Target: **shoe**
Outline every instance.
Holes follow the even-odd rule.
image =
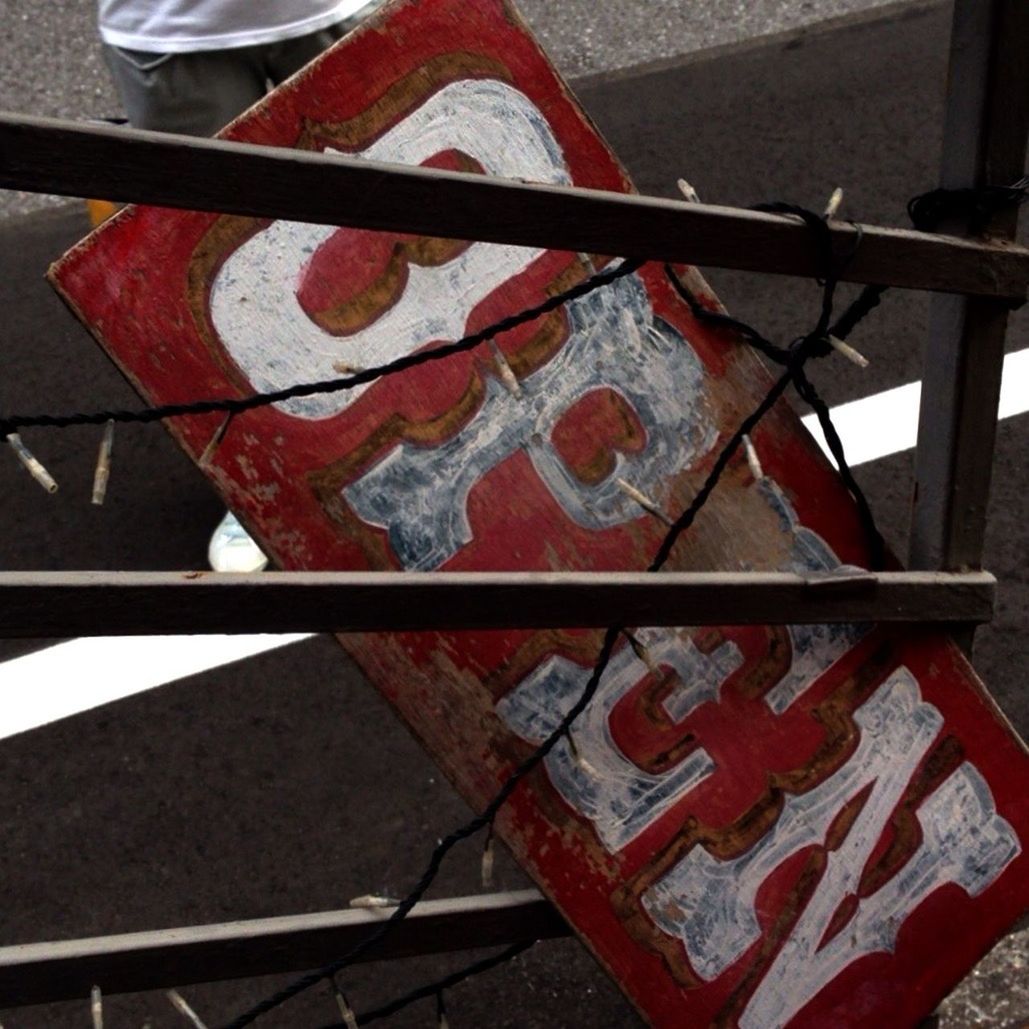
[[[231,512],[227,512],[211,537],[208,549],[208,560],[212,569],[217,572],[253,573],[263,571],[269,562],[267,557]]]

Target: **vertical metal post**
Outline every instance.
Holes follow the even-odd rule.
[[[1008,307],[995,301],[937,295],[932,300],[916,457],[916,480],[909,565],[916,569],[976,569],[980,568],[996,432],[996,424]],[[1023,174],[1029,118],[1029,2],[1025,0],[955,0],[941,178],[944,188],[1011,184]],[[1017,209],[1001,213],[986,228],[991,236],[1013,239],[1017,225]],[[970,225],[944,225],[946,232],[969,233]]]

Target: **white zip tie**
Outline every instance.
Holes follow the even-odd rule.
[[[520,384],[505,356],[494,340],[490,339],[488,344],[502,382],[510,394],[517,398],[521,398],[523,392]]]
[[[624,330],[632,345],[638,350],[642,350],[643,342],[639,327],[629,310],[626,308],[621,311],[621,319]]]
[[[677,181],[677,185],[681,193],[687,202],[696,203],[701,203],[699,195],[693,186],[688,181],[680,177]]]
[[[104,503],[109,479],[115,424],[113,420],[109,420],[106,424],[100,445],[94,475],[92,494],[92,504],[99,506]]]
[[[339,1010],[346,1029],[358,1029],[358,1023],[356,1013],[350,1005],[348,999],[333,977],[332,982],[333,991]]]
[[[166,991],[166,995],[174,1007],[188,1020],[194,1025],[195,1029],[207,1029],[205,1024],[177,990],[172,989]]]
[[[481,875],[482,887],[485,889],[492,889],[494,882],[494,864],[495,858],[494,837],[491,829],[483,851],[481,866]]]
[[[570,726],[564,731],[564,735],[576,764],[586,772],[596,777],[599,775],[596,770],[581,753],[574,739]]]
[[[660,331],[651,323],[646,326],[646,330],[648,335],[654,342],[660,346],[667,346],[667,341]]]
[[[34,456],[23,443],[19,434],[15,432],[7,435],[6,440],[21,463],[37,482],[49,493],[54,494],[58,489],[58,485],[44,466]]]
[[[636,656],[647,668],[650,673],[654,674],[658,674],[659,668],[648,649],[634,634],[627,630],[623,629],[622,632],[628,641],[632,650]]]
[[[669,527],[673,525],[672,521],[660,508],[656,503],[636,488],[621,478],[616,478],[616,484],[620,490],[632,499],[648,512],[656,517]]]
[[[764,479],[764,472],[759,457],[755,448],[749,435],[743,435],[743,442],[747,461],[752,475],[756,482]]]
[[[99,986],[93,986],[91,990],[91,1012],[93,1029],[103,1029],[103,1008],[102,993]]]
[[[212,459],[217,449],[224,439],[230,424],[234,416],[234,412],[228,412],[225,417],[213,435],[200,456],[198,463],[201,468],[207,467]]]
[[[398,899],[385,896],[368,894],[354,898],[349,901],[349,907],[353,908],[368,909],[378,909],[389,908],[398,906],[400,902]]]
[[[831,346],[843,356],[859,367],[863,369],[868,367],[870,363],[866,357],[848,343],[830,334],[827,338]]]
[[[842,187],[837,187],[831,195],[824,212],[823,217],[826,221],[833,220],[841,207],[844,196],[844,192]]]

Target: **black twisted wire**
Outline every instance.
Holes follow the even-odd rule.
[[[808,378],[803,366],[821,341],[811,334],[794,342],[794,351],[808,348],[809,352],[791,362],[790,350],[776,346],[750,326],[726,314],[704,308],[683,285],[670,265],[665,265],[666,273],[679,295],[687,304],[696,318],[729,329],[775,362],[790,367],[749,419],[755,425],[792,380],[801,395],[815,410],[831,452],[837,461],[841,475],[854,496],[869,537],[872,567],[880,567],[884,558],[884,545],[864,496],[854,479],[844,454],[842,443],[832,423],[828,408]],[[878,306],[888,286],[867,285],[829,330],[829,334],[842,340]],[[659,567],[670,553],[676,539],[692,523],[714,485],[710,477],[694,501],[670,530],[651,568]],[[719,476],[747,433],[740,430],[728,443],[716,463]],[[1019,204],[1026,199],[1029,175],[1008,189],[1005,202]],[[909,203],[909,212],[917,228],[928,230],[929,219],[917,206],[918,197]],[[781,213],[810,214],[783,205],[767,205],[766,209]],[[456,974],[464,978],[482,971],[479,962]],[[831,298],[828,291],[822,295],[830,300],[828,306],[823,302],[823,320],[828,323],[831,313]],[[422,989],[417,999],[439,992],[439,983]],[[934,191],[933,203],[938,205],[949,198],[939,196],[956,191]],[[396,1011],[406,998],[402,998],[387,1007],[390,1014]],[[861,233],[858,225],[858,232],[853,255],[860,243]],[[818,356],[825,356],[825,346],[818,346]],[[817,231],[813,218],[804,220]],[[567,736],[570,723],[560,731]],[[493,818],[487,822],[492,833]]]
[[[990,222],[1000,211],[1024,203],[1029,193],[1029,174],[1008,186],[988,186],[954,189],[941,188],[932,190],[911,199],[907,206],[908,214],[914,226],[921,231],[933,232],[946,222],[959,219],[967,224],[972,234],[980,234],[987,229]]]
[[[27,427],[61,428],[89,425],[103,425],[110,421],[121,423],[148,423],[172,417],[224,412],[232,415],[297,398],[344,391],[408,369],[473,349],[482,343],[551,312],[571,301],[585,296],[637,271],[644,264],[642,260],[627,258],[613,268],[606,269],[532,307],[501,319],[488,326],[457,341],[404,356],[382,365],[345,376],[258,393],[242,398],[220,398],[169,404],[136,410],[110,410],[87,413],[78,412],[67,415],[16,415],[0,418],[0,439]]]
[[[742,340],[775,362],[789,369],[789,377],[800,396],[815,412],[842,479],[855,502],[869,548],[869,566],[880,571],[885,565],[885,543],[876,523],[870,506],[847,461],[842,442],[832,422],[828,408],[804,370],[807,357],[823,357],[832,352],[829,336],[843,340],[880,302],[885,287],[866,287],[834,323],[832,318],[835,293],[842,271],[855,254],[862,235],[859,228],[853,249],[839,260],[834,257],[830,230],[825,219],[810,211],[791,205],[778,203],[759,205],[756,209],[774,213],[794,215],[803,219],[811,230],[818,249],[821,267],[828,269],[823,286],[819,318],[814,328],[787,348],[774,344],[746,323],[706,308],[686,288],[670,264],[665,265],[666,276],[676,292],[698,320],[734,331]],[[799,351],[807,356],[797,362],[790,358]]]
[[[767,204],[756,209],[800,217],[811,229],[825,274],[819,319],[814,329],[787,348],[777,347],[753,328],[729,316],[702,308],[667,265],[669,280],[698,319],[734,330],[744,341],[787,369],[726,443],[693,501],[671,526],[648,570],[660,570],[683,532],[691,526],[742,442],[792,383],[815,410],[831,450],[868,530],[873,567],[881,567],[882,543],[867,501],[854,479],[825,404],[803,370],[809,359],[830,353],[829,334],[842,339],[879,304],[886,287],[868,286],[833,325],[833,303],[841,269],[854,252],[837,262],[833,253],[831,234],[824,218],[792,204]],[[238,398],[227,398],[166,405],[135,411],[105,411],[88,414],[15,416],[0,419],[0,433],[7,435],[22,428],[104,424],[109,421],[144,423],[182,415],[221,412],[232,414],[304,396],[340,391],[469,349],[638,270],[644,262],[628,258],[615,268],[598,274],[535,307],[508,317],[464,339],[347,376]],[[594,669],[582,694],[552,734],[516,768],[484,811],[438,844],[419,883],[377,930],[337,961],[300,979],[231,1022],[226,1029],[238,1029],[350,964],[402,920],[427,891],[451,847],[493,823],[496,814],[520,782],[546,757],[593,698],[623,626],[608,628]],[[1025,201],[1028,178],[1012,186],[968,191],[934,191],[912,201],[908,210],[919,229],[936,225],[958,208],[974,216],[991,216],[1002,206]],[[457,982],[509,958],[507,950],[496,959],[487,959],[456,974]],[[400,1009],[390,1005],[368,1015],[362,1023]],[[445,983],[424,987],[418,998],[439,993]],[[529,945],[509,949],[511,957]],[[854,250],[861,244],[859,229]]]
[[[226,1025],[224,1029],[241,1029],[325,979],[336,974],[356,961],[395,928],[422,898],[434,881],[447,854],[459,843],[492,824],[496,815],[523,779],[541,763],[568,731],[593,698],[612,655],[615,644],[624,630],[624,626],[611,626],[606,630],[599,654],[588,681],[575,703],[545,740],[515,768],[483,811],[440,841],[433,850],[424,872],[414,887],[386,919],[363,940],[340,958],[295,980]],[[667,560],[678,539],[693,523],[742,442],[786,390],[793,378],[795,364],[801,364],[813,354],[801,348],[795,354],[788,369],[776,382],[758,406],[742,423],[721,451],[705,481],[691,503],[670,528],[647,571],[658,571]]]
[[[340,958],[295,980],[233,1020],[224,1029],[240,1029],[353,963],[387,935],[410,913],[432,884],[447,854],[459,843],[492,824],[498,812],[523,779],[545,759],[592,700],[613,653],[614,647],[625,626],[610,626],[605,632],[602,645],[589,679],[572,707],[542,743],[514,769],[482,812],[443,839],[435,846],[420,880],[383,923]],[[662,568],[682,534],[692,525],[743,442],[784,393],[808,360],[832,352],[825,337],[832,318],[833,302],[840,272],[851,253],[841,262],[834,262],[830,233],[823,219],[807,210],[786,205],[771,205],[780,213],[798,214],[812,228],[826,272],[820,313],[815,329],[778,355],[786,368],[754,410],[745,418],[720,451],[702,485],[687,508],[671,525],[647,570],[654,573]],[[756,330],[750,329],[749,336],[764,340]]]
[[[416,1002],[434,996],[439,998],[444,990],[448,990],[468,979],[484,973],[510,961],[533,946],[537,940],[512,945],[503,951],[469,965],[436,981],[420,986],[380,1007],[356,1016],[357,1024],[363,1026],[393,1015]],[[324,1029],[339,1029],[340,1022],[324,1026]]]

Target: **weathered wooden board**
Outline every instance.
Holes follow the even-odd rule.
[[[517,792],[498,821],[504,839],[643,1013],[656,1025],[910,1025],[927,1012],[1029,902],[1027,755],[951,643],[918,630],[811,624],[789,628],[639,629],[655,670],[622,645],[575,732],[577,755],[563,743]],[[767,388],[769,376],[746,348],[695,323],[653,265],[496,342],[521,386],[509,391],[489,347],[342,394],[304,398],[237,417],[205,471],[281,567],[296,569],[643,569],[665,530],[617,485],[622,478],[672,512],[688,503],[727,437]],[[52,280],[140,391],[154,403],[238,394],[331,377],[340,366],[364,367],[466,334],[588,275],[607,260],[593,256],[142,208],[126,210],[59,262]],[[627,192],[630,183],[512,9],[501,0],[398,0],[228,130],[228,138]],[[599,632],[549,629],[348,636],[342,640],[474,806],[479,807],[572,704],[598,651]],[[868,556],[850,498],[784,405],[754,435],[766,475],[757,481],[738,460],[668,568],[805,571],[864,564]],[[175,420],[169,429],[196,460],[222,423],[215,415]],[[711,295],[696,273],[687,272],[697,293]]]

